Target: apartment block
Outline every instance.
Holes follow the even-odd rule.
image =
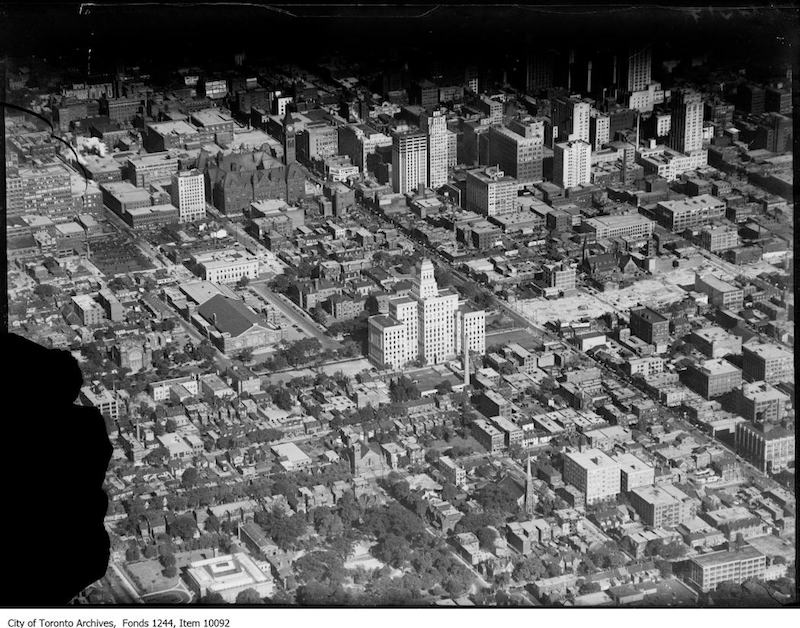
[[[581,452],[573,452],[565,454],[563,474],[564,481],[579,489],[583,494],[588,505],[614,498],[620,493],[620,466],[610,457],[598,449],[589,449]]]

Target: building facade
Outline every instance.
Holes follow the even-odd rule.
[[[467,171],[466,186],[466,209],[486,216],[490,216],[513,211],[515,207],[517,192],[517,181],[512,177],[506,175],[504,171],[495,166],[485,167]]]
[[[394,192],[404,194],[427,184],[428,176],[428,161],[427,136],[424,132],[416,131],[394,133],[392,147],[392,183]]]
[[[615,498],[620,493],[620,467],[613,459],[598,449],[590,449],[580,452],[573,452],[565,454],[563,475],[564,481],[574,486],[584,494],[586,504],[592,504]]]
[[[556,144],[554,149],[553,174],[553,182],[565,189],[581,185],[589,185],[591,178],[591,146],[588,141],[578,140]]]
[[[179,209],[179,219],[181,223],[198,221],[204,219],[206,212],[205,179],[201,172],[195,170],[176,173],[172,178],[171,196],[172,204]]]

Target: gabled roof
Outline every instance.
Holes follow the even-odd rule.
[[[198,308],[198,312],[203,318],[212,323],[220,333],[229,333],[233,338],[240,335],[254,326],[260,325],[260,321],[255,313],[241,301],[231,299],[222,295],[215,295],[209,299]]]

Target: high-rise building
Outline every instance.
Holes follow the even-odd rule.
[[[517,192],[517,181],[512,177],[505,175],[504,171],[494,165],[490,167],[468,170],[466,180],[466,209],[488,216],[514,211]]]
[[[293,117],[287,107],[283,121],[283,137],[284,159],[284,164],[288,166],[290,164],[296,162],[296,129]]]
[[[366,172],[368,160],[367,156],[375,153],[381,148],[387,148],[393,145],[393,139],[365,124],[351,124],[338,127],[338,141],[339,153],[350,157],[353,164],[359,168],[362,172]]]
[[[554,99],[552,105],[552,122],[554,127],[553,134],[557,141],[565,141],[581,140],[588,143],[590,139],[590,123],[591,103],[576,96],[560,97]]]
[[[205,180],[203,173],[193,170],[174,174],[172,178],[171,195],[172,204],[179,209],[179,221],[185,223],[204,219],[206,213]]]
[[[503,103],[497,100],[482,95],[479,100],[475,103],[479,109],[484,113],[485,117],[480,122],[490,125],[498,125],[503,123]]]
[[[574,486],[582,492],[585,498],[585,503],[589,505],[616,497],[620,491],[620,467],[613,459],[598,449],[590,449],[585,451],[566,453],[564,457],[563,477],[565,482]]]
[[[427,144],[427,134],[421,131],[404,131],[393,134],[392,151],[392,177],[393,189],[395,193],[405,193],[427,184],[428,157]]]
[[[368,330],[369,354],[370,360],[380,367],[389,366],[399,369],[418,358],[430,364],[437,364],[452,359],[462,352],[465,337],[469,351],[485,354],[485,311],[474,310],[459,302],[458,292],[448,288],[439,290],[434,274],[433,264],[427,259],[422,261],[419,274],[412,281],[412,289],[408,295],[394,298],[389,300],[389,314],[370,316]]]
[[[599,151],[603,145],[610,141],[610,119],[608,115],[593,109],[590,113],[590,142],[594,151]]]
[[[703,102],[700,94],[691,90],[675,90],[672,97],[672,112],[669,147],[682,153],[686,153],[702,149],[703,139]]]
[[[578,140],[556,144],[554,149],[553,176],[553,182],[565,189],[590,183],[591,175],[591,145],[586,141]]]
[[[488,163],[498,165],[502,170],[522,183],[528,183],[542,180],[542,175],[544,155],[544,120],[527,116],[510,121],[508,128],[501,126],[491,127],[488,134],[489,146]]]
[[[527,59],[526,76],[526,90],[530,93],[532,93],[552,87],[553,83],[555,63],[555,59],[553,53],[549,52],[539,54],[529,55]]]
[[[425,115],[421,117],[422,128],[427,134],[427,153],[428,157],[427,184],[431,189],[437,189],[446,183],[448,179],[449,133],[444,112],[440,110],[434,110],[431,115]]]
[[[626,69],[627,89],[628,92],[633,92],[645,89],[651,83],[652,52],[649,46],[639,50],[631,51],[627,59]]]

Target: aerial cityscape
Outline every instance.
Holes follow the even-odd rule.
[[[794,279],[792,54],[796,11],[673,14],[546,15],[515,9],[442,8],[417,18],[398,9],[390,21],[361,7],[302,18],[244,8],[105,10],[98,6],[44,14],[41,37],[7,34],[4,101],[8,331],[74,355],[85,377],[77,403],[101,411],[114,452],[106,479],[111,557],[105,577],[81,593],[75,604],[204,604],[380,606],[677,607],[796,605]]]

